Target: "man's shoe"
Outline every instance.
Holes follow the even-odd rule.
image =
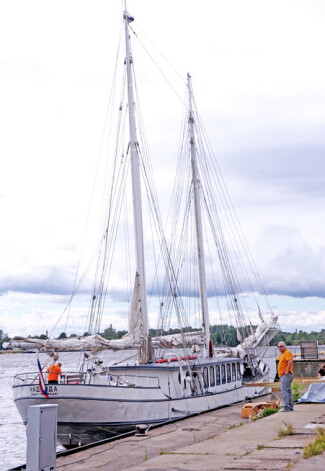
[[[277,412],[288,412],[291,411],[284,408],[281,409]]]

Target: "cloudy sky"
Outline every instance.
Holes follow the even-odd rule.
[[[135,18],[134,30],[154,43],[182,78],[191,73],[198,106],[249,245],[273,307],[284,330],[318,330],[325,327],[325,158],[325,63],[323,59],[325,39],[325,3],[321,0],[289,0],[283,1],[223,0],[129,0],[128,9]],[[1,161],[0,184],[0,328],[12,334],[40,334],[50,329],[62,312],[72,290],[97,160],[100,150],[116,54],[122,7],[121,0],[68,0],[55,2],[15,0],[0,2],[0,149]],[[158,83],[140,46],[134,44],[135,58],[144,92],[142,106],[151,153],[161,163],[167,153],[176,153],[182,109],[176,94],[183,96],[185,84],[176,77],[173,98],[169,102],[170,87]],[[86,327],[81,315],[87,311],[88,302],[85,298],[71,316],[71,331],[82,333]],[[104,321],[118,328],[126,328],[126,308],[121,302]],[[160,197],[168,192],[169,172],[163,167],[157,171],[163,186],[158,190]]]

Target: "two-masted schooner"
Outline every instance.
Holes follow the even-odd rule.
[[[258,355],[257,348],[265,346],[279,330],[276,317],[270,309],[270,321],[265,321],[260,312],[261,323],[256,330],[248,329],[244,319],[244,306],[240,301],[240,290],[227,248],[227,238],[222,230],[213,192],[215,184],[212,178],[214,164],[202,163],[199,158],[203,145],[198,133],[201,127],[195,106],[190,75],[187,76],[186,130],[184,134],[184,151],[177,181],[185,185],[182,191],[176,190],[175,224],[171,242],[167,242],[154,193],[145,188],[157,219],[156,226],[160,235],[160,256],[165,268],[164,288],[167,299],[159,304],[162,309],[177,311],[179,334],[150,337],[149,331],[142,196],[142,181],[148,182],[145,164],[137,133],[136,117],[137,113],[134,86],[134,60],[131,48],[130,25],[133,20],[125,8],[123,16],[125,43],[126,100],[119,108],[126,111],[129,133],[128,145],[122,165],[129,165],[131,173],[135,243],[135,267],[133,291],[129,311],[129,332],[119,340],[107,340],[96,333],[83,339],[45,340],[24,339],[28,344],[42,351],[56,352],[64,350],[92,351],[85,354],[80,369],[70,372],[64,371],[57,384],[47,385],[47,397],[44,396],[38,382],[37,372],[27,372],[16,376],[13,388],[14,400],[23,421],[27,422],[29,405],[58,403],[58,423],[60,440],[67,443],[60,431],[60,427],[68,436],[70,431],[94,431],[112,427],[159,423],[169,421],[241,401],[247,397],[265,392],[265,388],[246,388],[244,383],[249,381],[268,382],[269,368]],[[232,348],[225,346],[213,348],[210,338],[210,330],[205,245],[205,227],[202,213],[204,209],[208,215],[207,220],[212,230],[212,240],[216,253],[213,264],[219,262],[223,270],[222,280],[232,310],[237,318],[239,346]],[[201,329],[191,331],[180,324],[186,317],[187,304],[183,300],[183,296],[193,299],[194,288],[184,284],[181,280],[187,242],[193,234],[195,249],[190,265],[196,264],[196,281],[199,300],[196,305],[201,318]],[[105,222],[99,259],[102,266],[102,273],[106,273],[112,251],[109,246],[116,238],[115,222],[120,211],[118,176],[113,179],[109,202],[109,212]],[[97,356],[99,351],[107,349],[133,349],[139,353],[132,359],[118,364],[106,364]],[[91,302],[92,318],[96,309],[102,309],[107,290],[103,285],[106,278],[101,274],[97,278]],[[183,218],[179,211],[185,208],[187,216]],[[168,332],[164,324],[160,324],[160,331]],[[191,221],[195,227],[192,233],[188,227]],[[120,167],[116,169],[120,175],[126,171]],[[15,339],[11,342],[18,344],[23,339]],[[185,184],[185,173],[189,178]],[[203,187],[206,180],[207,190]]]

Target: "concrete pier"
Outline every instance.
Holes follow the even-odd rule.
[[[325,469],[325,454],[307,460],[302,458],[303,449],[307,443],[315,438],[315,431],[313,427],[316,423],[325,426],[325,404],[302,404],[296,406],[294,412],[280,413],[252,422],[241,418],[242,405],[236,405],[213,411],[150,430],[147,436],[133,436],[85,450],[68,456],[57,457],[57,469],[72,471],[90,470],[131,471],[174,471],[259,470],[291,470],[298,471],[307,470],[320,471]],[[295,434],[279,439],[278,430],[284,427],[284,422],[293,424]]]

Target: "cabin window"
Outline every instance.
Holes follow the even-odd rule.
[[[220,385],[220,366],[216,366],[216,385]]]
[[[208,388],[209,382],[208,373],[208,369],[209,368],[205,367],[203,369],[203,376],[204,388]]]
[[[215,371],[213,366],[210,366],[210,385],[211,387],[215,386]]]
[[[226,376],[225,369],[225,365],[222,365],[221,368],[221,374],[222,384],[225,384],[226,382]]]
[[[226,365],[227,369],[227,383],[230,383],[231,381],[231,368],[229,363]]]
[[[236,367],[235,363],[232,363],[232,381],[236,381]]]
[[[237,380],[241,380],[241,374],[240,363],[237,362]]]

